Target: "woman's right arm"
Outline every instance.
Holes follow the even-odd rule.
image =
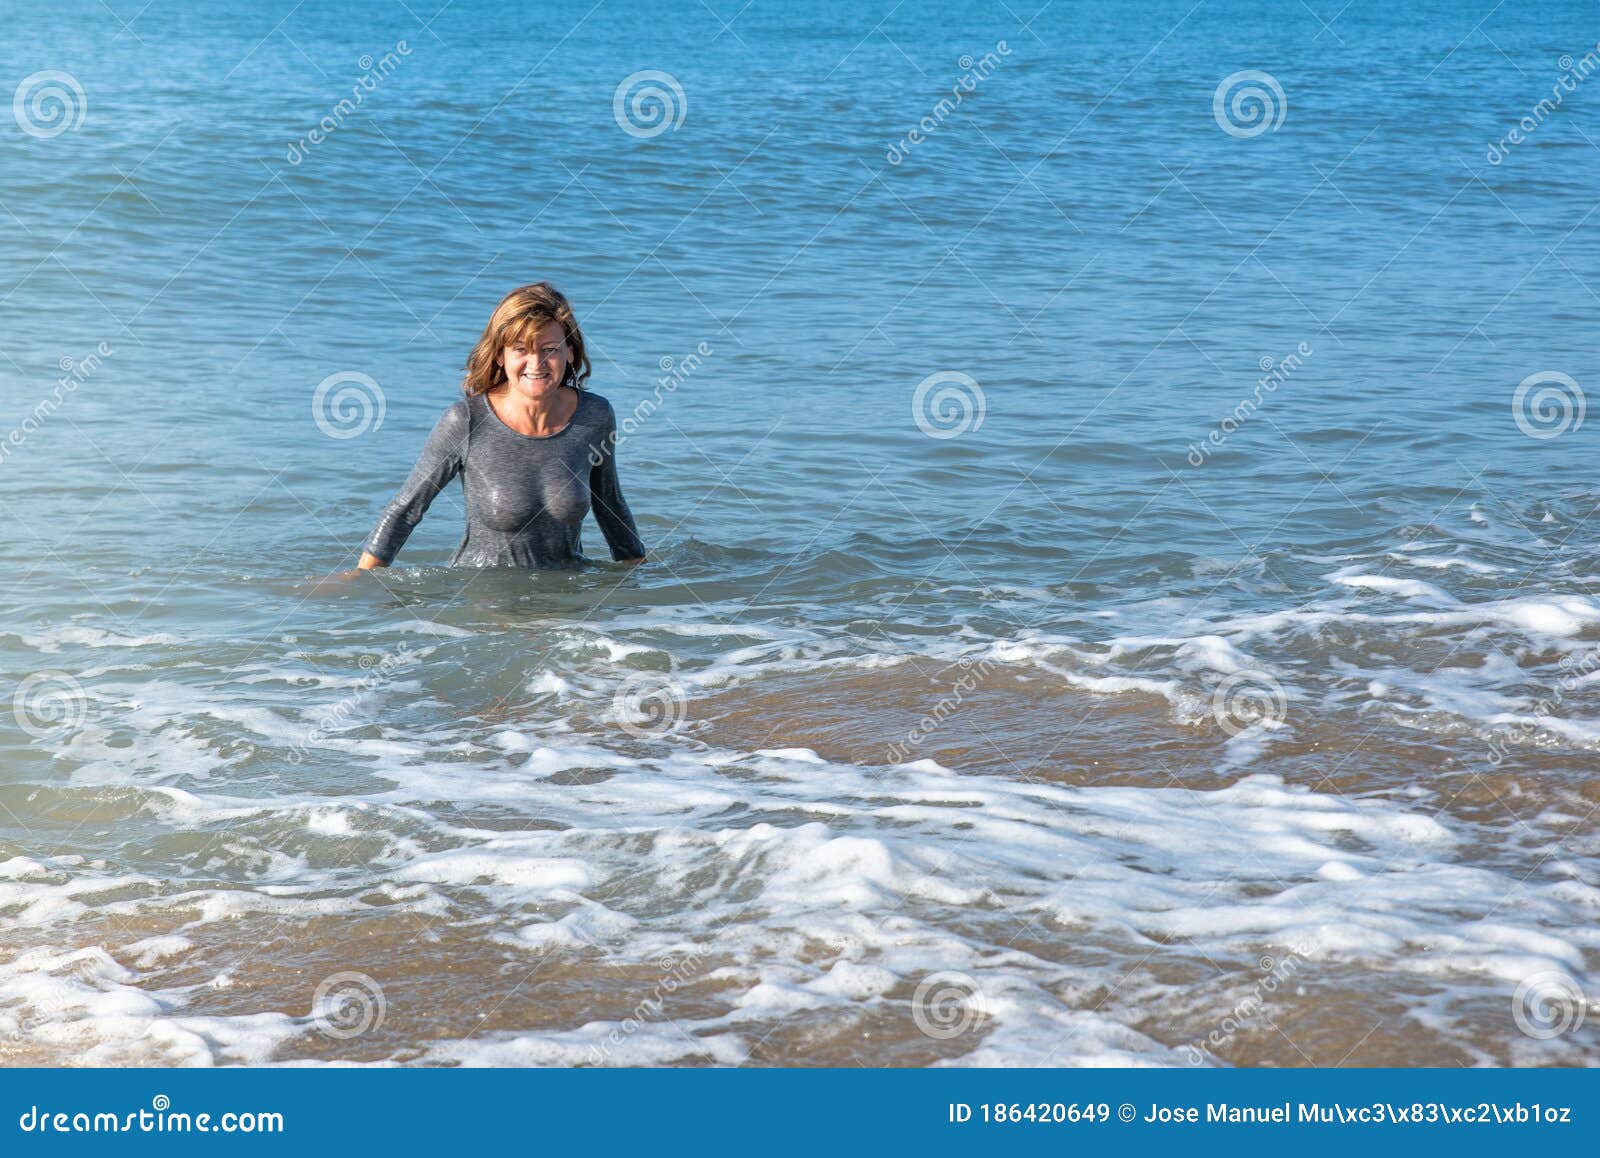
[[[418,459],[400,491],[386,507],[364,546],[359,568],[365,570],[389,565],[438,494],[462,469],[467,445],[467,408],[465,400],[454,404],[443,414],[430,434]]]

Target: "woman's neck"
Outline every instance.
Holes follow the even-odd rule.
[[[519,433],[529,436],[543,437],[557,432],[569,423],[576,408],[576,390],[563,386],[548,394],[532,399],[516,394],[507,383],[490,392],[486,400],[506,424]]]

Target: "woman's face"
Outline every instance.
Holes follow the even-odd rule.
[[[502,364],[511,391],[529,398],[536,398],[553,394],[559,389],[566,376],[569,359],[569,351],[560,322],[550,321],[539,330],[533,348],[522,342],[506,346],[502,352]]]

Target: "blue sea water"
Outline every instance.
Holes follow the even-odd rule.
[[[14,1060],[166,1063],[295,1060],[581,1064],[1594,1064],[1596,1038],[1600,675],[1592,394],[1600,361],[1600,25],[1592,5],[1010,4],[601,4],[519,10],[483,3],[116,3],[8,10],[0,58],[13,116],[0,126],[0,471],[6,522],[0,681],[14,708],[0,736],[0,1008]],[[619,472],[652,560],[558,575],[448,569],[463,524],[459,488],[444,493],[389,572],[340,577],[457,389],[464,357],[506,290],[547,278],[571,297],[591,349],[594,388],[627,420]]]

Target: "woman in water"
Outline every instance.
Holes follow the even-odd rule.
[[[616,562],[643,563],[645,551],[618,483],[615,467],[616,421],[612,406],[583,386],[591,371],[583,337],[568,300],[550,284],[544,282],[515,289],[499,303],[467,361],[462,398],[447,409],[434,428],[406,482],[386,508],[365,544],[359,568],[388,567],[437,494],[460,472],[466,499],[467,529],[450,565],[555,568],[581,563],[581,523],[591,508]]]

